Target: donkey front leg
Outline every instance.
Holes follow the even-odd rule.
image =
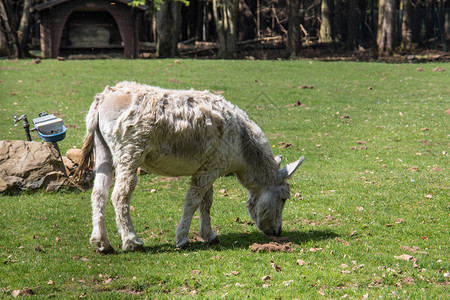
[[[207,244],[215,244],[219,243],[219,239],[217,234],[212,230],[210,220],[210,211],[213,201],[213,187],[211,187],[204,196],[199,208],[200,218],[200,227],[199,234]]]
[[[137,236],[131,221],[130,212],[130,199],[137,183],[137,179],[136,170],[122,167],[124,166],[118,166],[116,169],[116,180],[112,195],[112,200],[116,214],[116,221],[122,240],[122,248],[124,251],[141,249],[144,243]]]
[[[194,213],[198,209],[200,204],[203,200],[208,191],[211,190],[211,198],[212,196],[212,185],[217,176],[214,174],[208,173],[210,174],[196,175],[192,178],[191,185],[186,193],[184,206],[181,220],[177,227],[176,232],[176,241],[177,247],[181,248],[185,248],[189,246],[189,230]]]

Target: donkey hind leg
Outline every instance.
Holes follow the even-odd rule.
[[[95,246],[97,251],[104,253],[110,253],[115,251],[111,246],[107,236],[105,225],[105,210],[110,188],[112,183],[113,172],[112,159],[109,150],[102,140],[97,135],[95,136],[96,154],[95,166],[96,174],[94,184],[91,196],[93,229],[90,240],[90,243]]]
[[[213,199],[213,187],[210,187],[204,196],[202,201],[199,206],[200,220],[200,227],[199,234],[207,244],[215,244],[219,243],[219,238],[217,234],[212,230],[210,222],[210,210],[212,205]]]
[[[199,207],[200,203],[203,201],[206,194],[211,188],[211,197],[212,195],[212,185],[217,176],[218,175],[209,173],[209,174],[198,175],[194,175],[190,186],[187,192],[186,192],[184,208],[183,209],[181,220],[178,225],[176,231],[176,243],[177,247],[181,248],[185,248],[189,246],[189,239],[188,235],[192,219],[195,212]]]
[[[116,178],[114,188],[112,194],[112,201],[115,209],[116,217],[116,222],[118,226],[119,233],[121,234],[122,244],[122,249],[125,251],[142,249],[144,243],[137,236],[131,221],[130,212],[130,205],[129,205],[131,196],[137,184],[137,180],[136,169],[128,168],[119,165],[116,169]]]

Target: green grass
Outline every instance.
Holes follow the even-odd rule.
[[[260,125],[273,146],[274,154],[282,154],[288,163],[304,154],[306,160],[292,180],[292,196],[284,210],[283,233],[295,246],[294,252],[253,253],[248,248],[253,243],[266,243],[271,241],[251,226],[245,207],[247,193],[232,176],[216,180],[212,224],[220,235],[221,245],[207,246],[195,241],[188,250],[175,250],[174,236],[189,179],[168,180],[151,175],[141,176],[132,200],[134,225],[146,245],[145,252],[123,253],[119,248],[115,255],[97,255],[88,243],[91,230],[90,193],[67,190],[55,193],[29,192],[13,195],[2,195],[0,199],[0,298],[28,287],[40,298],[57,297],[118,298],[143,296],[154,299],[186,297],[239,299],[308,298],[362,298],[365,294],[372,298],[447,298],[449,282],[449,185],[450,63],[398,64],[300,61],[240,61],[150,60],[66,61],[44,60],[37,65],[28,60],[12,61],[0,61],[0,139],[26,139],[21,126],[13,127],[12,115],[26,113],[30,120],[43,110],[60,114],[68,127],[67,138],[59,143],[62,153],[74,146],[81,147],[84,130],[84,117],[95,94],[116,81],[129,80],[170,88],[194,88],[222,92],[227,99],[243,108]],[[120,238],[115,229],[113,208],[109,203],[107,213],[107,227],[112,245],[120,246]],[[198,232],[198,219],[193,219],[191,238]],[[396,259],[403,254],[414,256],[410,262]],[[271,260],[282,268],[277,272],[270,266]],[[445,72],[433,72],[434,67],[445,67]],[[293,144],[281,149],[280,142]],[[220,193],[219,189],[227,189],[227,197]],[[293,106],[298,100],[306,106]],[[305,261],[303,266],[296,264],[299,259]],[[408,171],[414,165],[419,171]],[[299,89],[301,85],[314,88]],[[311,252],[311,248],[323,249]]]

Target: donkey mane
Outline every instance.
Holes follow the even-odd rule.
[[[245,187],[253,192],[258,191],[261,186],[269,185],[275,183],[278,169],[278,165],[274,159],[270,147],[270,145],[265,138],[264,134],[259,130],[253,130],[251,133],[248,127],[241,127],[241,140],[243,156],[247,164],[246,173],[242,174],[237,174],[240,180]],[[252,129],[260,128],[255,126]]]

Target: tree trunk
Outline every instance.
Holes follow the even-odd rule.
[[[288,28],[287,49],[290,56],[297,56],[300,52],[301,45],[300,22],[299,10],[300,8],[300,0],[289,0],[289,17],[288,15],[289,21]]]
[[[33,0],[25,0],[23,6],[23,11],[19,26],[18,35],[18,43],[19,47],[20,57],[25,57],[29,56],[29,50],[28,46],[29,40],[29,26],[31,9],[33,2]]]
[[[427,5],[426,9],[425,22],[425,34],[423,38],[426,41],[434,38],[435,22],[435,12],[434,12],[436,5],[436,1],[434,0],[426,0],[426,5]]]
[[[445,39],[448,45],[450,46],[450,0],[446,0],[446,1],[444,4],[444,31]]]
[[[333,34],[334,42],[340,44],[343,42],[345,30],[344,25],[343,17],[342,4],[342,0],[334,0],[333,17]]]
[[[349,8],[347,22],[347,36],[345,46],[346,48],[351,49],[355,47],[357,42],[358,32],[359,21],[358,0],[349,0]]]
[[[413,5],[412,0],[401,0],[402,2],[402,17],[401,40],[401,47],[402,51],[409,51],[412,49],[413,33],[413,21],[414,9]]]
[[[9,52],[7,54],[16,58],[20,58],[20,54],[17,35],[17,30],[14,29],[14,25],[11,21],[12,16],[8,12],[7,7],[8,9],[8,2],[5,0],[0,0],[0,29],[5,37],[6,43],[5,52]]]
[[[388,55],[392,54],[395,44],[395,35],[396,33],[395,18],[396,0],[379,0],[379,4],[378,33],[377,37],[378,51],[379,55]]]
[[[156,14],[156,27],[157,31],[156,52],[156,56],[160,58],[174,57],[178,55],[178,42],[181,29],[181,2],[174,0],[165,0],[160,3],[160,7]]]
[[[217,35],[218,35],[219,49],[218,56],[221,58],[236,58],[236,48],[237,26],[237,19],[239,0],[213,0],[213,10],[216,27]]]
[[[332,24],[333,1],[334,0],[322,0],[321,7],[321,13],[320,34],[320,43],[330,43],[333,41]]]

